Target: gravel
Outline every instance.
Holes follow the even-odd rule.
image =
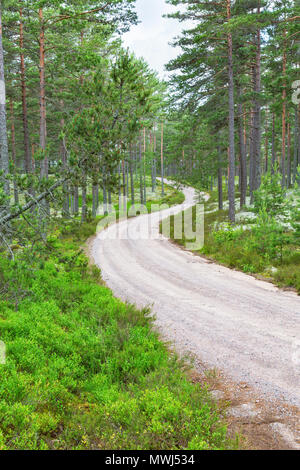
[[[265,399],[284,399],[288,404],[300,405],[299,373],[300,369],[300,332],[299,328],[300,306],[300,298],[294,293],[281,290],[270,283],[258,280],[251,276],[212,263],[171,243],[159,234],[159,220],[194,205],[196,194],[192,188],[183,188],[186,199],[185,204],[159,213],[137,217],[111,226],[98,234],[93,245],[93,258],[102,271],[103,279],[117,297],[141,307],[150,306],[156,317],[156,324],[165,338],[172,341],[179,352],[192,354],[209,368],[216,367],[235,380],[248,383]],[[149,231],[152,235],[151,239],[141,236]]]

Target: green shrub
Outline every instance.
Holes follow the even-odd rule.
[[[281,182],[281,178],[282,178],[280,173],[276,173],[272,175],[270,172],[262,176],[262,180],[260,188],[254,192],[254,206],[256,213],[260,213],[261,211],[265,211],[271,216],[281,215],[286,207],[286,192],[284,188],[282,188]]]
[[[32,260],[30,266],[20,261],[13,263],[0,256],[0,280],[3,285],[11,281],[27,294],[18,304],[18,310],[11,292],[0,303],[0,337],[7,347],[7,360],[5,365],[0,365],[0,449],[183,449],[188,448],[223,449],[231,446],[226,437],[226,431],[216,407],[211,401],[206,390],[189,382],[180,362],[167,349],[152,329],[152,321],[147,310],[141,311],[114,298],[110,290],[96,282],[85,258],[79,247],[82,242],[74,243],[67,232],[64,241],[54,235],[36,260],[24,252],[23,258]],[[87,228],[77,233],[78,238],[91,230]]]

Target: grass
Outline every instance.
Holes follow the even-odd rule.
[[[153,328],[153,320],[147,310],[139,310],[114,298],[111,291],[102,284],[100,272],[90,265],[80,247],[88,237],[95,233],[96,220],[83,225],[75,224],[67,230],[58,226],[53,234],[48,237],[47,245],[36,245],[33,252],[25,251],[17,255],[15,263],[0,254],[0,337],[7,347],[6,363],[0,366],[0,450],[15,449],[37,450],[58,449],[125,449],[162,449],[225,449],[235,447],[226,437],[226,428],[220,417],[220,413],[206,389],[189,381],[186,374],[186,367],[159,339]]]
[[[228,210],[219,211],[215,209],[215,204],[217,200],[217,193],[215,190],[211,195],[210,199],[205,205],[205,240],[204,247],[198,253],[231,268],[237,269],[247,273],[251,273],[272,281],[281,287],[294,288],[300,294],[300,246],[294,242],[290,233],[285,234],[286,240],[282,247],[272,251],[272,233],[267,233],[267,227],[261,233],[257,233],[253,230],[223,231],[216,233],[214,229],[216,223],[229,222],[228,215]],[[174,216],[170,218],[171,224],[171,238],[181,246],[185,246],[187,241],[182,233],[181,239],[174,239]],[[196,212],[193,207],[192,216],[193,231],[195,229],[195,222]],[[176,217],[183,217],[179,213]]]

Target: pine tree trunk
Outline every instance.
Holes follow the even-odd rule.
[[[286,43],[286,30],[284,29],[284,41],[283,64],[283,69],[282,69],[284,80],[283,85],[282,102],[283,100],[282,117],[282,166],[282,186],[285,187],[286,185],[286,170],[285,166],[286,164],[285,159],[286,161],[286,76],[286,66],[287,62]]]
[[[253,146],[254,140],[254,114],[253,109],[252,107],[250,114],[250,126],[249,147],[249,187],[251,200],[251,204],[253,201],[254,179],[254,144]],[[251,75],[253,76],[254,71]]]
[[[297,169],[300,165],[300,105],[299,103],[298,110],[298,154]],[[300,172],[299,170],[298,179],[297,181],[299,185],[300,183]]]
[[[219,145],[218,148],[218,202],[219,210],[223,210],[223,178],[222,159],[222,152],[221,145]]]
[[[242,95],[242,91],[239,86],[238,91],[238,97],[239,101],[238,105],[239,123],[239,136],[240,158],[240,206],[243,207],[246,203],[247,179],[247,170],[246,151],[244,133],[244,122],[243,107],[240,101]]]
[[[164,125],[162,122],[161,129],[161,173],[162,191],[162,196],[166,195],[165,194],[164,185]]]
[[[0,3],[0,168],[3,172],[4,176],[8,175],[9,171],[9,157],[8,152],[7,129],[6,102],[5,74],[4,71],[4,56],[3,52],[2,29],[2,8]],[[10,193],[9,182],[5,180],[4,190],[8,197]]]
[[[14,110],[14,106],[12,98],[10,98],[10,109],[11,129],[11,142],[12,156],[12,160],[14,167],[14,183],[13,181],[14,187],[14,200],[15,204],[19,204],[19,200],[18,189],[16,182],[16,144],[15,131]]]
[[[107,196],[107,180],[106,175],[103,179],[103,198],[104,214],[106,215],[111,212],[111,193],[109,190],[109,196]]]
[[[144,144],[143,161],[143,175],[144,189],[143,187],[144,193],[144,204],[148,203],[147,202],[147,198],[146,183],[146,130],[144,126]]]
[[[265,122],[265,173],[267,173],[269,168],[269,156],[268,150],[269,145],[268,134],[269,127],[268,129],[268,110],[266,111]]]
[[[143,181],[143,176],[142,153],[142,137],[140,133],[139,140],[139,151],[140,169],[140,202],[142,206],[144,204],[144,200]]]
[[[272,165],[271,172],[273,175],[275,171],[276,159],[276,143],[275,124],[275,113],[273,113],[272,132]]]
[[[125,166],[125,162],[126,161],[122,160],[122,169],[123,187],[123,210],[124,212],[127,208],[126,195],[126,175]]]
[[[133,154],[132,147],[130,144],[130,177],[131,195],[131,202],[133,206],[135,203],[135,196],[134,183],[133,166]]]
[[[299,152],[298,145],[299,126],[298,117],[298,111],[299,110],[295,109],[295,115],[294,134],[294,152],[293,171],[293,184],[295,184],[296,180],[297,171],[298,161],[298,150]]]
[[[82,223],[86,222],[87,218],[87,187],[86,178],[85,176],[84,181],[82,188],[82,208],[81,221]]]
[[[287,188],[290,188],[291,184],[291,133],[290,124],[288,121],[287,134],[288,132],[287,139],[287,180]]]
[[[64,214],[68,216],[70,215],[69,196],[69,187],[67,182],[66,181],[63,185],[63,192],[64,196],[63,209]],[[67,152],[65,139],[64,135],[61,140],[61,151],[62,165],[65,172],[67,169]],[[61,120],[61,128],[63,134],[65,123],[65,122],[63,118]],[[62,100],[61,100],[60,104],[61,106],[61,110],[63,110],[64,106],[64,104]]]
[[[23,16],[23,11],[24,10],[20,9],[20,73],[21,83],[22,105],[22,112],[23,126],[24,140],[25,162],[25,170],[27,174],[32,173],[32,163],[29,132],[28,119],[27,95],[26,84],[25,60],[23,51],[24,47],[24,39]]]
[[[108,212],[111,213],[113,209],[112,202],[112,196],[110,187],[109,187],[107,192],[108,194]]]
[[[39,9],[40,29],[39,45],[40,47],[40,63],[39,67],[40,79],[40,148],[42,152],[43,156],[43,160],[41,163],[41,177],[48,178],[48,158],[46,152],[46,107],[45,84],[45,28],[42,8]]]
[[[229,177],[228,186],[229,208],[229,218],[232,223],[235,223],[235,147],[234,130],[235,132],[234,123],[234,84],[233,61],[233,49],[232,36],[229,32],[227,36],[228,44],[228,72],[229,88],[228,92],[229,96]],[[227,0],[227,16],[228,22],[231,18],[231,4],[230,0]]]
[[[260,186],[261,180],[261,105],[260,101],[261,89],[261,34],[259,29],[256,36],[256,56],[254,72],[254,93],[253,108],[254,112],[253,121],[253,185],[253,191],[257,190]],[[260,7],[258,7],[258,13],[260,13]]]
[[[79,214],[79,190],[78,186],[75,186],[74,189],[74,214],[77,215]]]
[[[95,183],[93,184],[92,193],[92,216],[94,219],[97,215],[98,208],[99,202],[99,187],[97,183]],[[103,179],[103,187],[105,184],[105,179]]]

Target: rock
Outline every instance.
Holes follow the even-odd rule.
[[[222,391],[218,390],[214,390],[210,392],[211,395],[213,399],[217,401],[221,400],[225,398],[225,393]]]
[[[280,435],[280,436],[288,445],[294,449],[300,450],[300,444],[297,442],[295,437],[291,431],[285,424],[278,422],[274,423],[273,422],[270,426],[275,433]]]
[[[258,416],[259,412],[256,408],[254,404],[250,403],[246,404],[244,404],[234,407],[229,408],[227,411],[227,415],[230,416],[237,418],[253,418]]]

